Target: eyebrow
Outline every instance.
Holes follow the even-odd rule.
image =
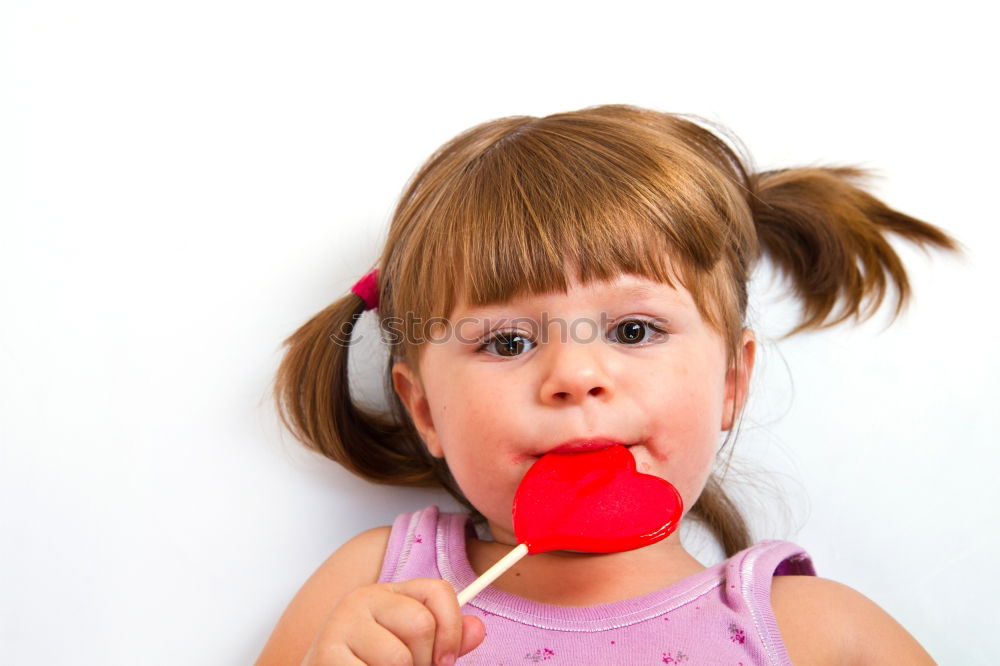
[[[605,296],[611,296],[617,301],[636,299],[642,299],[657,298],[661,296],[657,291],[656,287],[645,285],[632,285],[615,288]],[[504,304],[491,304],[476,308],[472,308],[471,311],[474,315],[489,314],[493,314],[496,310],[504,309]],[[669,284],[664,286],[670,288]]]
[[[667,297],[671,297],[676,293],[677,288],[671,285],[665,284],[656,286],[642,285],[623,286],[606,293],[617,302],[631,300],[650,299],[654,299],[658,300]]]
[[[634,285],[629,287],[623,287],[619,290],[624,293],[619,294],[624,297],[643,298],[654,296],[654,289],[651,287],[643,285]]]

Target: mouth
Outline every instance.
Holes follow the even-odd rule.
[[[617,439],[598,437],[600,438],[585,438],[570,440],[560,444],[545,453],[580,453],[599,450],[616,446],[622,446],[629,448],[641,442],[625,442]]]

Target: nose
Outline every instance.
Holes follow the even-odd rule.
[[[614,393],[612,374],[606,364],[604,344],[600,340],[588,342],[573,341],[550,343],[547,347],[548,362],[545,367],[545,375],[540,386],[540,397],[543,404],[554,405],[580,404],[591,398],[596,398],[606,400],[612,397]]]

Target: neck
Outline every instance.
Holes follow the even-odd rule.
[[[563,552],[543,553],[526,557],[493,584],[498,589],[533,601],[564,606],[589,606],[616,602],[650,593],[676,582],[705,568],[683,548],[677,533],[661,542],[632,551],[607,554],[592,554]],[[467,544],[467,551],[473,570],[479,575],[513,548],[508,544],[470,539]]]

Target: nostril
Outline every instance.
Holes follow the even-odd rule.
[[[565,402],[579,400],[585,397],[603,397],[609,390],[603,386],[595,386],[588,389],[584,392],[572,391],[560,391],[552,392],[549,399],[554,401]]]

